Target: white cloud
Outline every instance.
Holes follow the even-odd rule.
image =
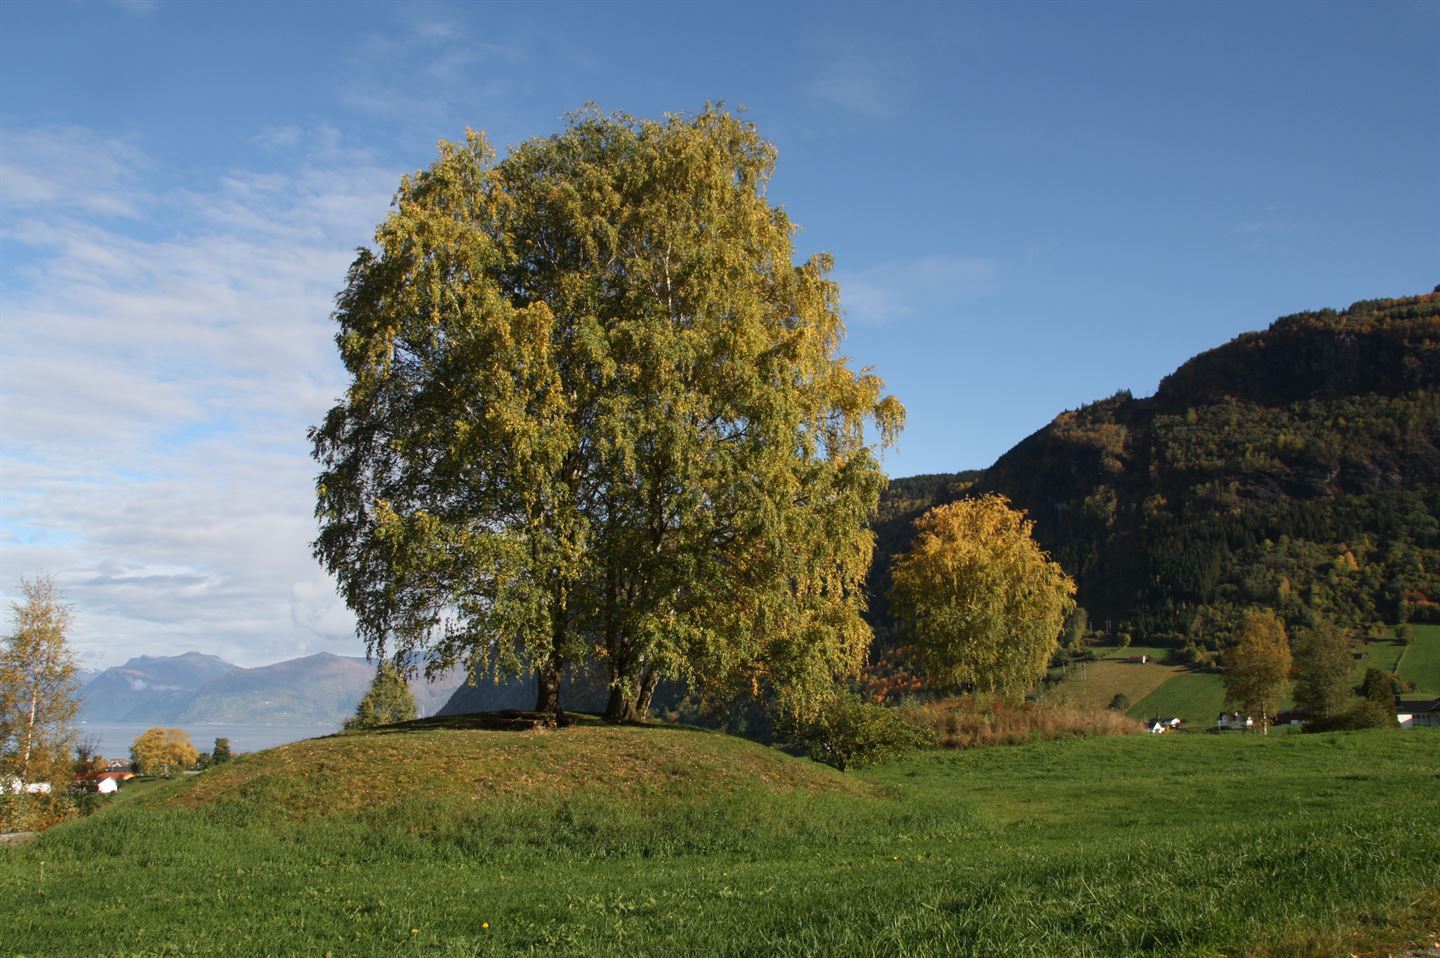
[[[862,323],[886,323],[905,319],[922,307],[932,309],[986,294],[993,289],[1000,269],[1000,262],[993,258],[946,255],[931,255],[909,260],[891,261],[857,270],[836,270],[835,277],[840,286],[841,301],[849,320]]]
[[[813,60],[812,70],[804,90],[809,96],[822,102],[869,118],[885,118],[899,112],[909,80],[910,71],[903,59],[874,48],[863,48],[848,42],[818,43]]]
[[[137,653],[172,654],[197,648],[249,666],[325,649],[357,655],[352,625],[328,578],[311,557],[314,466],[305,433],[345,388],[328,315],[356,246],[367,242],[386,210],[399,173],[335,150],[333,132],[297,136],[303,163],[285,174],[236,170],[207,190],[170,193],[164,205],[144,201],[147,167],[139,153],[99,134],[73,129],[9,133],[3,184],[42,184],[31,190],[0,190],[0,213],[7,240],[23,249],[24,269],[0,267],[5,299],[0,306],[0,589],[8,600],[19,577],[49,571],[77,608],[76,643],[88,664],[113,665]],[[117,217],[104,221],[86,213],[109,210]],[[42,203],[33,189],[55,198]]]
[[[133,185],[138,172],[145,166],[145,157],[134,147],[121,139],[97,136],[85,129],[70,127],[20,130],[0,127],[0,210],[63,210],[107,217],[134,217],[149,199]]]
[[[1246,221],[1235,224],[1234,231],[1241,234],[1251,236],[1272,236],[1291,232],[1293,228],[1291,224],[1286,221],[1276,218],[1268,218]]]
[[[144,17],[153,13],[160,8],[159,0],[111,0],[114,4],[126,12],[134,16]]]
[[[468,34],[462,26],[449,21],[421,18],[401,25],[392,32],[371,34],[353,51],[338,94],[347,106],[372,116],[431,124],[444,121],[461,109],[472,111],[487,101],[499,101],[509,97],[530,56],[518,45],[478,40]]]

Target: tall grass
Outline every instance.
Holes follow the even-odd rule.
[[[908,719],[935,731],[941,746],[952,748],[969,748],[992,745],[1008,745],[1082,737],[1137,734],[1145,731],[1142,723],[1115,711],[1053,702],[1013,704],[998,700],[966,696],[928,702],[906,708]]]
[[[399,792],[385,789],[384,751],[396,738],[347,735],[287,752],[250,756],[232,777],[158,784],[90,818],[50,830],[32,847],[0,850],[0,950],[8,954],[461,955],[902,955],[1109,956],[1330,955],[1403,940],[1435,917],[1440,809],[1440,733],[1378,731],[1346,735],[1110,737],[962,751],[935,749],[849,776],[720,736],[639,727],[476,740],[458,732],[408,737],[412,777],[426,767],[437,780]],[[275,807],[305,798],[303,790],[271,788],[270,771],[303,772],[302,760],[373,784],[370,799],[325,814]],[[552,765],[595,777],[572,788],[506,792],[485,783],[496,765],[526,776]],[[622,791],[610,768],[628,768],[638,787]],[[654,765],[688,751],[693,764]]]

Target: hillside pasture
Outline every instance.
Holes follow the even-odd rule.
[[[32,846],[0,850],[0,919],[6,952],[33,954],[632,955],[911,955],[1104,956],[1331,955],[1409,944],[1440,920],[1440,832],[1423,826],[1440,818],[1440,736],[1431,730],[1295,736],[1132,736],[961,751],[933,750],[854,776],[718,734],[666,727],[578,728],[546,732],[500,733],[434,726],[347,734],[248,756],[192,779],[161,784],[90,818],[53,829]]]
[[[1367,670],[1373,668],[1385,673],[1395,673],[1398,665],[1405,651],[1404,645],[1397,639],[1376,639],[1359,645],[1355,650],[1360,656],[1356,660],[1352,676],[1355,686],[1360,684]]]
[[[1224,706],[1225,693],[1218,673],[1182,670],[1135,704],[1126,713],[1132,717],[1144,720],[1157,716],[1172,716],[1181,718],[1186,725],[1196,729],[1212,727],[1217,716]]]
[[[1081,663],[1069,666],[1064,677],[1046,697],[1074,706],[1102,709],[1107,707],[1117,693],[1124,693],[1132,703],[1138,702],[1177,675],[1184,671],[1183,667],[1162,665],[1153,661],[1143,664],[1119,658],[1108,658],[1097,662]]]
[[[1415,695],[1440,696],[1440,625],[1412,625],[1415,632],[1414,640],[1403,651],[1398,660],[1397,677],[1415,684]]]

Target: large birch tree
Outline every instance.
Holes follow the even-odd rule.
[[[19,582],[23,601],[12,603],[13,630],[0,645],[0,764],[26,782],[51,776],[53,772],[67,768],[74,731],[73,724],[78,705],[75,697],[79,687],[75,657],[66,640],[74,616],[47,575]]]
[[[584,110],[558,135],[526,141],[499,162],[481,133],[441,146],[436,164],[403,181],[392,212],[354,263],[334,317],[352,386],[312,436],[319,463],[316,554],[337,579],[372,653],[442,669],[459,662],[479,676],[539,675],[538,710],[556,711],[562,672],[586,664],[609,673],[611,719],[642,718],[661,679],[682,679],[712,698],[771,689],[800,710],[863,664],[871,635],[860,617],[873,540],[867,526],[884,483],[867,430],[887,444],[900,428],[904,411],[869,370],[853,370],[838,352],[844,328],[828,255],[794,263],[793,224],[765,195],[776,153],[751,126],[717,107],[656,122]]]

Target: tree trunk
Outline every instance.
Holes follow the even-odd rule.
[[[24,741],[21,763],[21,776],[25,783],[29,784],[29,766],[34,740],[34,729],[38,705],[39,690],[38,685],[32,686],[29,712]]]
[[[552,596],[550,645],[537,669],[537,697],[536,712],[552,714],[557,723],[564,718],[560,700],[560,688],[563,664],[560,650],[564,647],[567,623],[565,596],[562,585],[553,586]]]
[[[642,682],[640,691],[637,701],[636,710],[638,714],[638,720],[642,721],[647,718],[650,710],[652,699],[658,685],[659,676],[657,672],[652,671],[646,675]]]
[[[621,685],[617,683],[611,686],[605,714],[606,721],[616,723],[623,723],[633,721],[633,707],[631,702],[625,694]]]
[[[537,671],[537,702],[535,708],[536,712],[553,714],[558,719],[563,717],[559,694],[560,690],[561,668],[553,654],[545,660]]]
[[[626,693],[623,677],[612,676],[614,683],[611,688],[605,715],[607,721],[619,723],[640,723],[646,720],[659,677],[656,673],[647,673],[642,671],[636,690],[630,694]]]

